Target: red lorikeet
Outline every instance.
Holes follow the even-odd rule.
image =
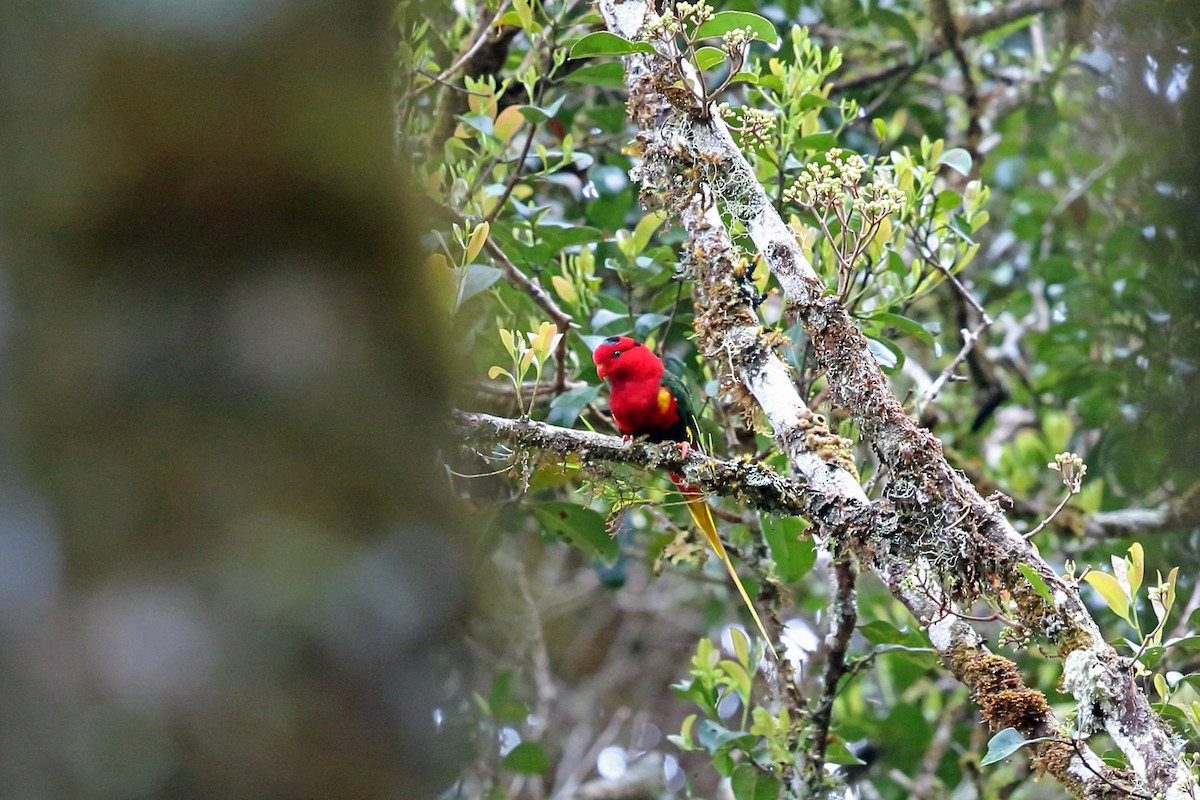
[[[686,447],[698,437],[689,397],[681,380],[666,370],[661,360],[648,348],[630,337],[608,337],[594,350],[593,357],[599,377],[610,384],[610,409],[618,430],[627,436],[645,436],[652,442],[675,441]],[[718,535],[710,509],[701,493],[684,482],[683,475],[668,473],[682,494],[693,519],[726,567],[737,589],[773,655],[777,657],[770,638],[736,572]]]

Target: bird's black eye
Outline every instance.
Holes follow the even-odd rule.
[[[613,359],[619,358],[623,351],[614,351],[611,356],[612,360]]]

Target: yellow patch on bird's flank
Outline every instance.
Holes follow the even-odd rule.
[[[665,413],[670,410],[672,399],[672,393],[665,387],[661,387],[658,393],[657,398],[658,409],[660,413]]]

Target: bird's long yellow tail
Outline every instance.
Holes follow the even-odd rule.
[[[732,579],[744,603],[754,620],[773,657],[778,661],[778,655],[766,630],[732,563],[718,535],[710,508],[703,498],[680,486],[684,494],[687,507],[694,521],[704,534],[710,545],[724,564]]]

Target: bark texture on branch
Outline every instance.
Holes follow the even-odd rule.
[[[1012,725],[1028,736],[1044,736],[1058,726],[1039,692],[1011,695],[1022,682],[1011,662],[987,652],[974,630],[955,614],[953,600],[968,602],[985,595],[1010,604],[1019,622],[1054,645],[1064,661],[1063,684],[1079,705],[1078,728],[1084,734],[1105,730],[1126,756],[1143,790],[1169,798],[1198,797],[1194,778],[1179,756],[1175,740],[1133,681],[1130,665],[1107,644],[1073,586],[1062,580],[969,481],[947,463],[939,441],[906,414],[844,306],[826,290],[716,113],[693,114],[668,101],[660,87],[696,85],[671,41],[655,40],[656,54],[625,57],[630,114],[638,125],[644,161],[639,170],[643,200],[677,215],[690,236],[683,260],[697,269],[704,308],[696,321],[701,349],[727,366],[734,380],[766,415],[795,468],[819,492],[850,504],[865,503],[847,448],[800,399],[787,368],[767,344],[736,280],[738,255],[713,201],[741,222],[788,297],[809,334],[835,403],[848,411],[891,475],[887,493],[899,530],[856,531],[845,540],[928,629],[943,660],[971,688],[994,730]],[[1036,763],[1079,796],[1101,797],[1127,782],[1085,752],[1047,742],[1035,747]],[[600,9],[610,31],[636,41],[654,12],[645,0],[601,0]],[[1049,589],[1052,602],[1045,601],[1019,570],[1020,563],[1033,569]]]
[[[517,448],[553,453],[561,458],[574,457],[583,469],[598,472],[613,464],[627,464],[649,470],[668,470],[684,474],[688,483],[710,493],[733,498],[766,512],[793,515],[808,515],[814,512],[813,494],[803,485],[780,475],[764,464],[746,459],[717,460],[692,448],[686,454],[674,444],[656,444],[627,441],[621,437],[559,427],[536,421],[511,419],[485,414],[459,411],[454,414],[453,422],[460,436],[477,448],[501,442]]]

